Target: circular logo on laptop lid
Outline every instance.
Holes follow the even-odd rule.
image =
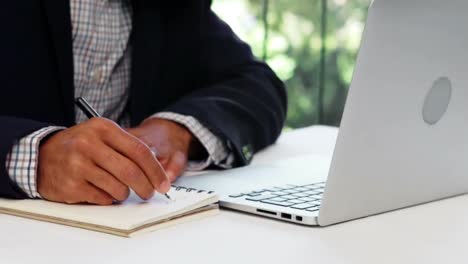
[[[426,123],[430,125],[433,125],[440,121],[446,112],[448,108],[451,99],[452,93],[452,84],[449,78],[445,77],[441,77],[434,82],[432,87],[426,96],[423,108],[423,118]]]

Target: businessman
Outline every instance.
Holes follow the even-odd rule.
[[[210,167],[229,168],[247,165],[255,152],[273,143],[282,130],[286,109],[286,96],[284,86],[267,65],[255,59],[249,47],[236,36],[229,27],[212,12],[210,0],[159,1],[149,0],[24,0],[4,2],[0,14],[0,167],[0,197],[19,199],[36,198],[65,203],[86,203],[106,205],[127,199],[131,189],[143,199],[151,198],[155,191],[164,193],[169,190],[171,182],[187,169],[200,170]],[[85,97],[104,117],[89,120],[74,104],[74,98]],[[151,153],[151,149],[157,149],[156,157]]]

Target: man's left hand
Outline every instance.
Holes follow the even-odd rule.
[[[146,120],[141,124],[138,127],[129,129],[127,131],[141,140],[151,148],[156,150],[157,157],[165,170],[170,180],[174,181],[185,171],[189,159],[203,159],[207,154],[203,147],[191,132],[185,127],[175,122],[159,118],[151,118]]]

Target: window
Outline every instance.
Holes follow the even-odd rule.
[[[228,23],[241,38],[250,44],[258,57],[266,60],[288,87],[289,103],[287,126],[293,128],[308,126],[314,124],[339,125],[358,50],[370,0],[215,0],[213,7],[216,13]]]

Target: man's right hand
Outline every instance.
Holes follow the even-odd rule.
[[[111,205],[114,200],[123,201],[127,199],[131,189],[135,191],[139,197],[145,200],[151,198],[154,194],[154,190],[164,193],[170,189],[170,183],[164,170],[149,148],[140,140],[126,132],[112,121],[101,118],[94,118],[88,121],[57,133],[53,135],[40,145],[37,183],[38,191],[44,199],[52,201],[72,204],[77,203],[86,203],[102,205]]]

